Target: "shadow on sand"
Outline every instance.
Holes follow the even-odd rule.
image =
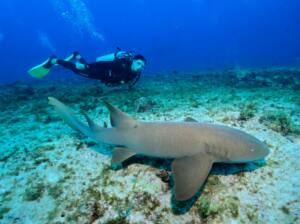
[[[224,163],[215,163],[212,168],[210,174],[217,175],[229,175],[236,174],[244,172],[249,172],[259,168],[265,165],[264,159],[259,161],[255,161],[247,163],[234,164]],[[132,164],[139,164],[148,165],[158,169],[159,170],[165,170],[171,173],[171,169],[172,159],[163,159],[138,155],[123,162],[121,166],[112,167],[116,170],[124,168]],[[172,190],[171,206],[173,213],[178,215],[185,214],[191,208],[201,195],[202,192],[205,187],[206,183],[199,190],[191,199],[184,201],[177,201],[174,194],[173,187],[174,183],[173,182],[173,178],[169,178],[168,184]]]

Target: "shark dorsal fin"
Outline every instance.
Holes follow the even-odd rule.
[[[113,127],[122,128],[136,127],[138,123],[138,122],[125,113],[120,110],[112,105],[106,101],[104,101],[104,102],[106,106],[109,110],[110,114],[110,118],[111,124]]]

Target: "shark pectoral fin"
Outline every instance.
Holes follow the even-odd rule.
[[[208,156],[201,154],[197,154],[197,155],[175,159],[172,164],[172,169],[174,176],[175,198],[179,201],[183,201],[187,200],[193,196],[199,189],[204,183],[211,169],[213,163],[212,159]]]
[[[135,155],[136,153],[126,148],[118,147],[114,148],[114,149],[111,162],[113,163],[111,164],[120,163]]]

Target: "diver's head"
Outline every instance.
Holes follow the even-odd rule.
[[[139,54],[133,57],[132,65],[131,66],[131,70],[135,73],[139,73],[143,71],[146,63],[146,58],[143,56]]]

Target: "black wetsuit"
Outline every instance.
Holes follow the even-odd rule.
[[[101,61],[92,63],[88,63],[82,58],[78,61],[83,64],[84,64],[85,68],[83,69],[77,69],[75,64],[73,62],[61,60],[57,60],[57,64],[58,64],[66,68],[71,70],[75,73],[81,75],[85,77],[99,80],[108,86],[114,86],[119,85],[123,83],[129,83],[131,87],[137,82],[141,74],[132,72],[131,67],[133,61],[131,57],[125,57],[127,58],[118,59],[118,58],[112,61]]]

